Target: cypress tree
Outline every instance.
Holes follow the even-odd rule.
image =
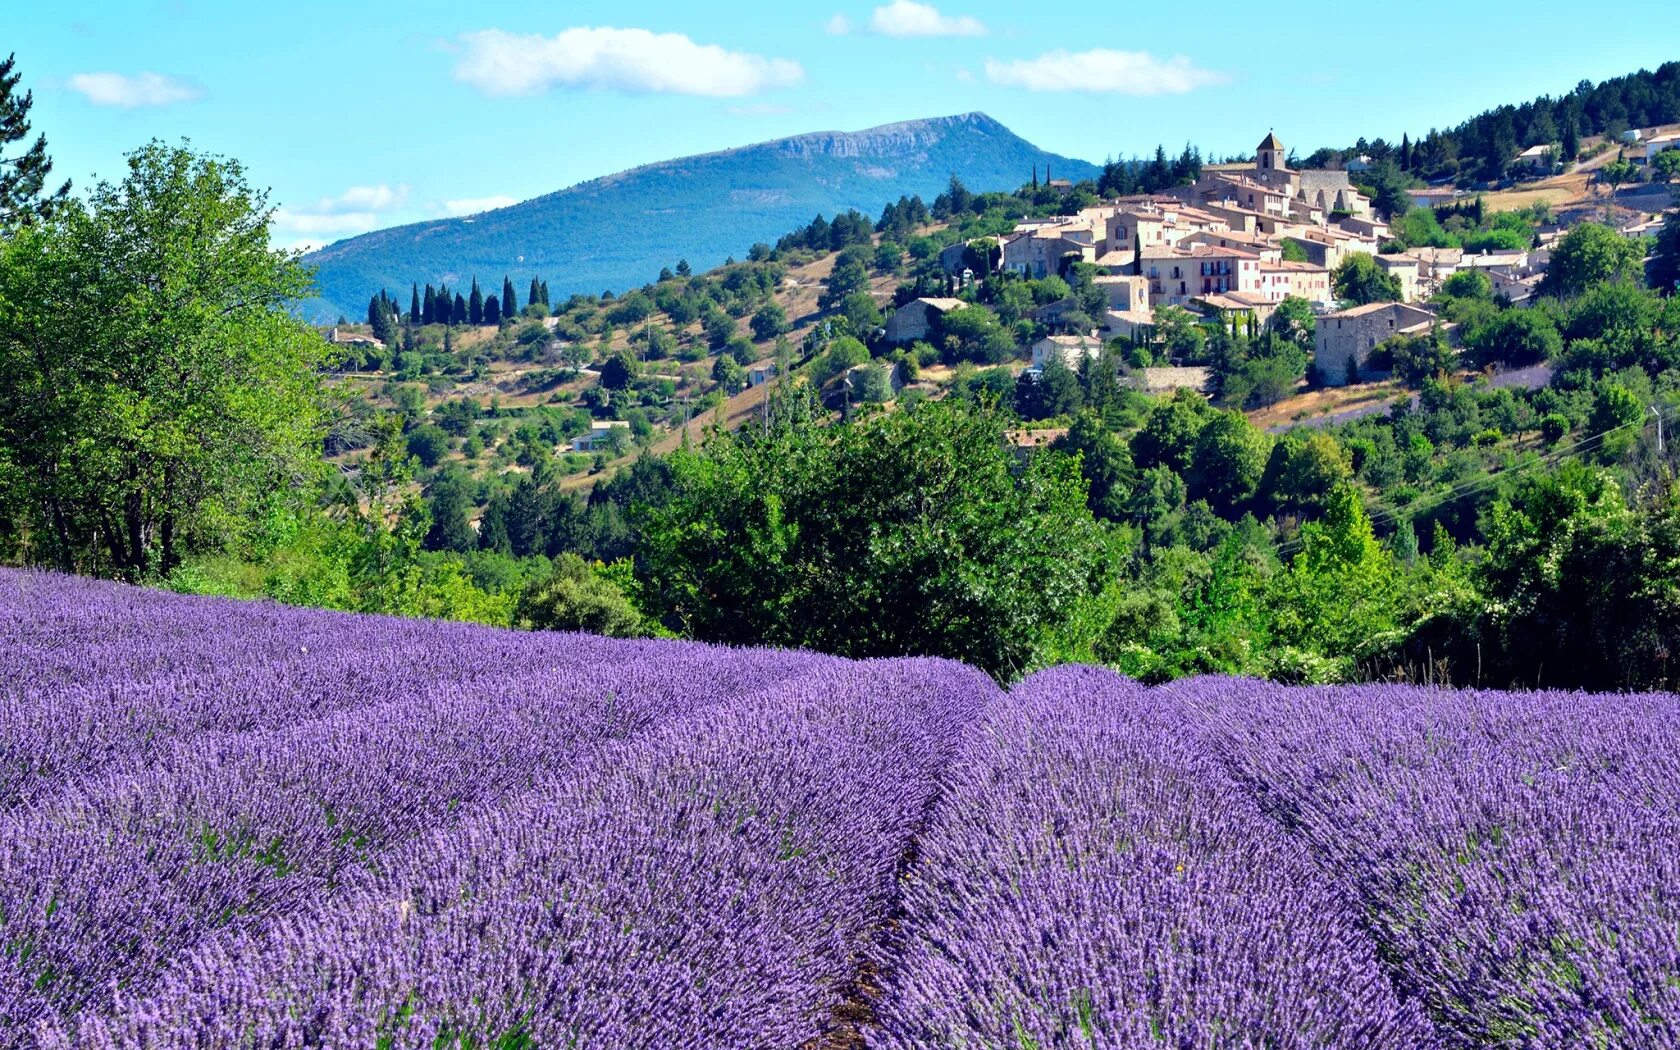
[[[1403,133],[1403,137],[1399,155],[1400,168],[1405,171],[1410,171],[1413,166],[1413,148],[1409,138],[1409,134]]]
[[[503,312],[510,318],[518,314],[518,305],[514,290],[509,278],[505,274],[500,302]]]
[[[538,279],[533,277],[531,281],[527,301],[527,305],[537,304],[544,301]]]
[[[419,293],[418,284],[411,285],[411,302],[409,314],[409,322],[411,325],[421,323],[421,303]]]
[[[484,299],[475,277],[472,280],[468,305],[468,319],[471,324],[478,325],[484,323]]]
[[[550,306],[549,288],[546,281],[542,281],[540,287],[540,301],[545,307]]]
[[[451,318],[451,324],[466,324],[469,316],[467,302],[460,293],[455,293]]]
[[[420,321],[421,324],[428,325],[436,323],[436,300],[435,291],[429,283],[425,289]]]
[[[487,325],[499,325],[501,318],[501,310],[499,300],[496,295],[491,295],[484,301],[483,310],[483,323]]]

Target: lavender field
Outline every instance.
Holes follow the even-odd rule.
[[[1250,681],[1201,679],[1150,689],[1089,667],[1044,671],[1006,692],[961,664],[915,659],[855,663],[823,656],[484,629],[182,597],[48,575],[0,572],[0,1047],[293,1047],[1146,1048],[1669,1047],[1680,1045],[1680,698],[1365,688],[1289,689]]]

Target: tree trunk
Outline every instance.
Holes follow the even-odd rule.
[[[167,576],[179,563],[175,547],[175,510],[173,501],[175,472],[173,467],[165,469],[162,505],[162,516],[159,535],[160,541],[160,571]]]
[[[51,516],[58,546],[57,557],[57,564],[60,571],[69,575],[75,571],[68,525],[61,502],[56,496],[50,499]]]
[[[145,574],[147,560],[145,526],[142,509],[143,505],[142,493],[137,487],[126,496],[124,514],[130,560],[130,575],[136,581]]]

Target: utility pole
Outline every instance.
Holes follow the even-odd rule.
[[[1663,455],[1665,451],[1664,422],[1662,414],[1657,406],[1651,406],[1650,413],[1656,417],[1657,425],[1658,447],[1659,455]]]

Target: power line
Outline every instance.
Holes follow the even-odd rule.
[[[1485,486],[1509,477],[1520,475],[1534,468],[1557,460],[1579,450],[1586,450],[1586,446],[1601,444],[1614,434],[1630,428],[1644,429],[1651,424],[1643,417],[1638,422],[1630,422],[1554,450],[1531,461],[1498,473],[1481,475],[1425,499],[1404,511],[1405,517],[1409,519],[1445,503],[1480,486]],[[1398,524],[1401,512],[1384,508],[1369,518],[1373,528],[1381,524]],[[1278,557],[1286,558],[1298,552],[1305,545],[1304,537],[1297,538],[1278,548]],[[1660,427],[1663,417],[1657,406],[1651,406]]]

